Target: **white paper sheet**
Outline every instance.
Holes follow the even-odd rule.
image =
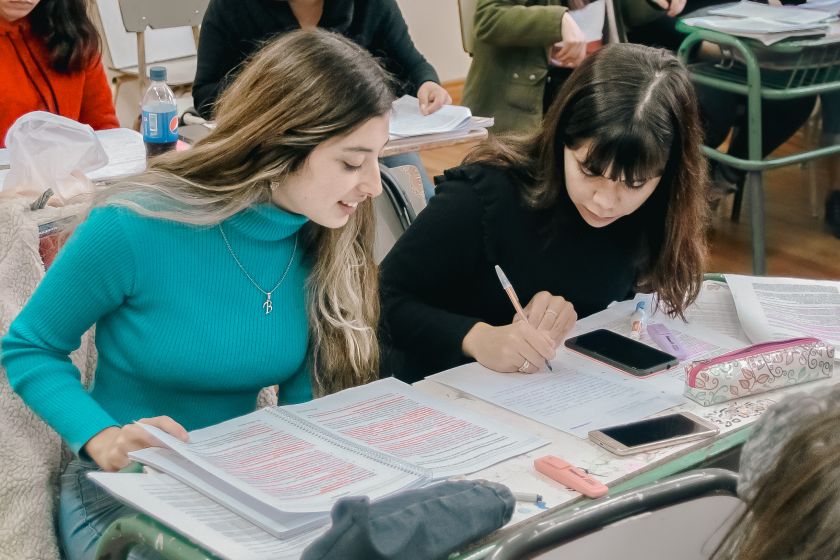
[[[506,374],[494,372],[475,362],[428,377],[434,381],[444,384],[542,423],[582,438],[587,436],[588,431],[607,426],[641,419],[681,403],[683,398],[664,394],[658,390],[646,388],[629,378],[606,375],[586,363],[585,359],[562,350],[552,362],[555,372],[531,374]]]
[[[739,319],[730,288],[725,282],[707,280],[703,284],[699,297],[686,313],[686,318],[690,324],[697,325],[734,338],[741,342],[745,346],[749,345],[750,341],[743,329]]]
[[[286,407],[296,414],[349,440],[397,456],[406,461],[430,470],[433,478],[437,479],[472,473],[514,456],[530,451],[549,443],[528,433],[501,425],[488,418],[480,418],[451,403],[428,396],[393,378],[387,378],[364,386],[351,389],[303,404]]]
[[[469,107],[450,105],[445,105],[435,112],[429,115],[422,115],[417,98],[406,95],[393,102],[389,131],[391,138],[397,138],[449,132],[468,128],[471,124],[471,113]]]
[[[734,5],[710,9],[709,13],[713,15],[727,16],[735,18],[740,18],[763,22],[774,22],[791,24],[806,25],[818,23],[834,19],[836,15],[829,12],[823,12],[814,8],[806,10],[795,6],[775,6],[749,1],[743,1]]]
[[[691,17],[683,19],[683,23],[690,26],[704,28],[734,35],[740,37],[752,38],[766,45],[771,45],[786,39],[797,37],[819,37],[828,34],[831,25],[827,23],[809,24],[790,24],[776,22],[759,18],[751,19],[709,15],[701,17]]]
[[[141,134],[133,130],[123,128],[101,130],[95,132],[109,158],[109,163],[103,167],[87,174],[92,181],[108,180],[140,173],[146,169],[146,155],[145,148]]]
[[[808,336],[816,337],[835,346],[840,346],[840,282],[770,277],[755,277],[727,274],[726,279],[732,293],[741,323],[746,333],[754,343]]]
[[[191,488],[164,474],[146,474],[93,472],[88,475],[93,481],[124,502],[156,519],[209,551],[229,560],[289,560],[299,558],[305,547],[326,531],[325,527],[287,539],[278,539],[257,527]]]
[[[583,33],[587,42],[599,41],[603,39],[603,33],[606,10],[606,5],[605,0],[596,0],[579,9],[569,11],[571,16],[578,25]]]

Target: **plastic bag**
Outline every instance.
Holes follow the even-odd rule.
[[[100,168],[108,164],[108,157],[102,145],[91,127],[68,118],[42,111],[34,111],[21,116],[8,131],[5,141],[9,151],[10,169],[0,188],[5,193],[25,194],[29,196],[38,196],[49,188],[63,205],[75,196],[93,191],[93,186],[86,173]]]

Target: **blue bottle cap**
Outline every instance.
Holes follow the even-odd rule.
[[[159,81],[166,82],[167,73],[166,68],[162,66],[155,66],[150,68],[150,79],[153,81]]]
[[[641,301],[637,303],[636,308],[637,311],[642,311],[645,309],[646,305],[645,301]]]

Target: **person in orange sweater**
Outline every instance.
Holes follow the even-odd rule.
[[[5,147],[6,133],[15,120],[26,113],[40,109],[91,125],[95,130],[119,127],[110,90],[101,61],[99,37],[87,13],[84,0],[0,0],[0,147]]]

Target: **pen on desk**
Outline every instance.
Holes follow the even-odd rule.
[[[495,265],[495,270],[502,286],[509,298],[515,310],[526,323],[529,321],[511,284],[499,265]],[[554,371],[548,360],[546,358],[545,364],[549,371]]]
[[[543,500],[541,495],[536,493],[518,492],[513,492],[513,495],[516,501],[519,502],[535,503],[542,502]]]

